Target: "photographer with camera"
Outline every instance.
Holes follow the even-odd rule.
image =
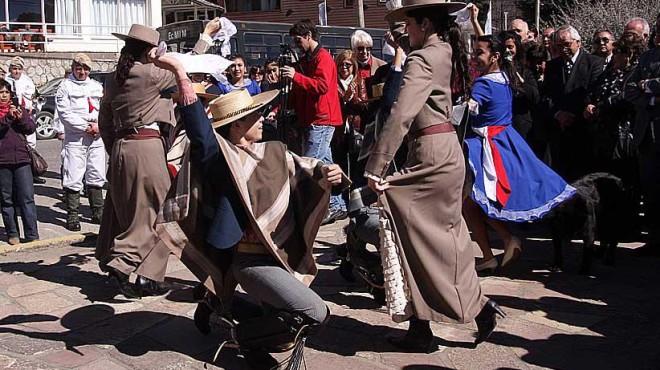
[[[297,48],[303,53],[303,57],[295,67],[286,65],[281,67],[282,77],[292,81],[291,101],[298,117],[299,126],[304,130],[303,156],[315,158],[327,164],[333,164],[330,144],[336,126],[342,126],[342,117],[337,86],[337,69],[331,54],[319,45],[317,29],[308,18],[295,23],[289,32],[293,39]],[[328,224],[347,217],[346,206],[340,195],[331,196],[329,211],[322,224]]]
[[[34,190],[30,156],[28,152],[25,136],[34,133],[36,127],[29,110],[21,107],[17,96],[12,94],[11,84],[0,78],[0,202],[2,209],[2,217],[9,245],[19,244],[19,230],[16,223],[16,207],[21,210],[23,226],[26,241],[30,242],[39,238],[37,226],[37,215],[34,200]]]

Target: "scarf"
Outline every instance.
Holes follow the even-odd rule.
[[[344,79],[339,79],[340,84],[343,88],[344,92],[348,90],[350,85],[354,78],[353,74],[352,76],[351,74],[348,78]]]
[[[6,116],[9,111],[10,105],[9,103],[4,104],[0,103],[0,119],[2,119]]]

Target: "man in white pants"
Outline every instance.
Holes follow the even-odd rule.
[[[85,184],[92,212],[92,222],[100,223],[103,210],[103,201],[102,188],[106,181],[105,173],[106,155],[102,139],[99,134],[98,123],[98,115],[103,89],[102,85],[89,77],[92,61],[90,57],[82,53],[74,55],[71,75],[60,84],[56,97],[57,114],[64,129],[62,180],[67,211],[67,229],[74,231],[80,231],[79,212],[80,192]]]
[[[9,75],[5,78],[12,86],[14,92],[18,99],[19,104],[23,109],[32,110],[32,99],[36,91],[35,85],[30,77],[24,73],[25,62],[23,58],[16,56],[10,60],[9,69]],[[36,133],[25,135],[29,146],[35,149],[36,147]],[[33,181],[38,184],[42,184],[46,181],[39,177],[35,176]]]

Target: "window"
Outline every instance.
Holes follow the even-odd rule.
[[[320,44],[325,48],[330,51],[333,56],[337,54],[340,51],[346,49],[350,49],[350,37],[330,36],[322,35],[320,39]]]
[[[280,53],[280,43],[282,42],[282,38],[280,34],[252,33],[245,32],[244,37],[244,53],[246,58],[261,61],[272,58],[277,58]]]
[[[67,25],[79,24],[81,23],[80,18],[79,0],[55,0],[54,9],[54,24],[56,22],[55,31],[60,34],[72,34],[80,32],[80,27],[70,26]]]
[[[233,12],[256,11],[263,11],[276,10],[280,9],[280,0],[226,0],[225,3],[227,12]]]
[[[42,4],[41,0],[23,0],[19,1],[9,1],[9,22],[28,22],[41,23],[42,21],[41,17],[42,11]],[[19,26],[20,28],[25,27],[23,26]]]
[[[127,32],[131,24],[135,23],[142,24],[146,24],[146,0],[91,0],[91,19],[85,20],[82,23],[95,25],[92,33],[98,35],[108,35],[114,32]]]

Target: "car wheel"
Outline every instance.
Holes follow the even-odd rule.
[[[37,114],[36,119],[36,135],[39,140],[50,139],[55,138],[56,134],[53,124],[54,117],[53,114],[47,111],[42,111]]]

